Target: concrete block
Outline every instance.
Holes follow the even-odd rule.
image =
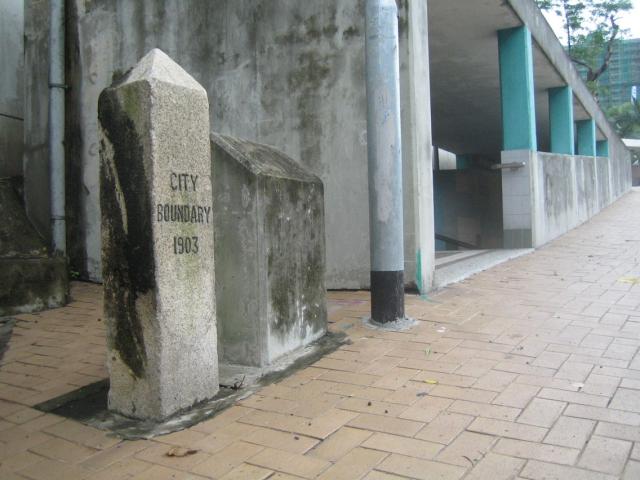
[[[0,224],[0,316],[37,311],[61,306],[66,302],[68,291],[67,264],[64,258],[48,258],[47,247],[43,238],[39,236],[27,218],[14,183],[6,180],[0,180],[0,204],[3,210],[3,220]]]
[[[214,182],[214,212],[216,281],[216,299],[218,310],[220,360],[226,363],[254,366],[266,366],[281,356],[318,339],[326,332],[324,207],[322,182],[288,157],[271,147],[213,133],[211,141]]]
[[[19,119],[0,116],[0,152],[2,152],[2,160],[0,163],[0,177],[4,177],[23,176],[22,158],[23,152],[23,121]]]
[[[205,91],[197,82],[160,50],[155,49],[145,56],[122,81],[103,91],[99,100],[99,118],[102,129],[101,150],[101,203],[102,217],[105,317],[108,329],[108,362],[110,373],[109,409],[130,417],[159,420],[214,396],[218,390],[217,336],[215,316],[213,231],[208,99]]]
[[[64,258],[39,257],[41,258],[0,258],[0,317],[15,314],[33,312],[62,306],[66,303],[68,294],[67,264]]]

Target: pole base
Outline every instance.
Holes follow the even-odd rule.
[[[371,271],[371,317],[374,322],[381,324],[398,320],[404,318],[404,270],[398,271]]]

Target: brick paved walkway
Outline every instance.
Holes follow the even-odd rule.
[[[408,313],[420,320],[417,326],[405,333],[385,333],[364,328],[359,320],[369,309],[366,292],[335,292],[330,294],[330,328],[347,332],[353,342],[292,376],[265,388],[214,418],[189,429],[147,441],[126,442],[76,422],[33,410],[30,406],[106,377],[99,286],[75,283],[72,303],[66,308],[19,316],[8,349],[0,363],[0,478],[44,480],[71,479],[293,479],[302,478],[379,480],[405,478],[432,479],[640,479],[640,192],[632,192],[587,224],[544,248],[441,291],[428,300],[407,296]],[[183,457],[166,455],[174,446],[198,451]]]

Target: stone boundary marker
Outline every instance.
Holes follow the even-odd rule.
[[[99,99],[98,114],[102,132],[101,147],[101,193],[104,295],[110,377],[109,409],[130,417],[160,420],[215,395],[218,390],[218,370],[214,283],[213,223],[208,99],[203,87],[159,49],[153,49],[120,81],[103,91]]]

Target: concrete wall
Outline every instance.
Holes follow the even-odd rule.
[[[468,170],[451,170],[434,172],[434,189],[435,233],[442,235],[485,249],[502,248],[502,210],[501,177],[499,172],[476,169]],[[446,247],[439,239],[436,243],[439,250]],[[453,249],[450,245],[445,248]]]
[[[23,141],[23,63],[24,7],[23,0],[0,0],[0,131],[0,177],[21,176],[23,169],[22,165]]]
[[[29,218],[34,226],[43,237],[50,238],[48,160],[48,66],[49,4],[48,0],[25,0],[24,33],[25,37],[24,68],[24,110],[25,114],[24,129],[24,153],[23,162],[25,207]],[[99,223],[99,215],[94,221]]]
[[[364,84],[364,0],[330,0],[319,2],[301,2],[297,0],[274,0],[262,3],[251,0],[122,0],[90,2],[75,0],[68,2],[67,82],[71,85],[67,98],[67,146],[69,194],[69,243],[72,263],[90,279],[101,280],[98,186],[98,142],[96,108],[98,94],[151,48],[160,47],[207,88],[211,107],[211,125],[214,130],[275,146],[298,161],[324,181],[325,189],[328,288],[361,288],[369,284],[368,199],[366,147],[366,100]],[[408,268],[415,272],[416,250],[429,251],[430,176],[431,172],[428,67],[425,2],[417,1],[411,10],[406,0],[400,4],[402,73],[404,122],[416,125],[413,134],[403,124],[403,141],[412,160],[405,159],[405,191],[409,199],[406,218]],[[41,85],[44,49],[40,49],[46,30],[46,1],[29,0],[28,67],[33,75],[28,106],[34,117],[28,126],[29,162],[34,184],[41,181],[41,168],[36,167],[47,119],[38,115],[47,101]],[[42,220],[48,216],[48,207],[33,189],[28,197],[32,214],[40,228],[47,228]],[[429,267],[429,253],[420,262],[428,278]]]
[[[502,178],[503,190],[503,216],[505,248],[538,247],[576,227],[587,220],[612,203],[628,190],[631,184],[629,151],[625,150],[615,152],[615,157],[595,157],[563,155],[526,151],[516,151],[502,152],[502,163],[523,162],[526,166],[516,169],[504,170]]]

